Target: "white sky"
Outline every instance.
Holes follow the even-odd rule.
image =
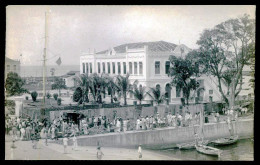
[[[184,44],[191,48],[198,48],[196,42],[204,29],[211,28],[218,24],[231,18],[236,18],[241,16],[246,13],[255,19],[255,6],[207,6],[204,5],[200,6],[8,6],[6,9],[7,16],[6,23],[6,56],[15,59],[21,59],[22,65],[42,65],[42,59],[44,44],[45,11],[52,10],[48,17],[47,59],[52,58],[47,61],[47,65],[54,65],[59,56],[62,58],[62,65],[79,65],[79,59],[82,52],[87,52],[95,48],[97,52],[122,44],[134,42],[157,41],[163,40],[177,44]],[[22,58],[19,57],[22,53]]]

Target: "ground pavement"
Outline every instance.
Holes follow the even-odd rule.
[[[33,150],[31,141],[16,141],[15,144],[16,148],[14,149],[13,158],[15,160],[96,160],[96,155],[97,149],[93,146],[80,147],[79,145],[76,150],[72,150],[72,146],[67,146],[67,154],[64,153],[63,145],[58,144],[54,143],[49,143],[47,147],[42,139],[38,143],[38,148]],[[102,147],[101,149],[104,155],[102,160],[139,160],[138,155],[137,149],[116,148],[106,147]],[[143,157],[142,160],[179,160],[173,157],[163,155],[146,150],[142,150]],[[11,140],[10,136],[6,136],[5,145],[5,160],[11,160]]]

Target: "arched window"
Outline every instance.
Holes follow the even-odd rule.
[[[155,64],[155,74],[160,74],[160,61],[156,61]]]
[[[126,62],[123,62],[123,64],[124,74],[126,74]]]
[[[110,62],[107,62],[107,67],[109,75],[110,73]]]
[[[139,62],[139,74],[142,75],[143,73],[143,66],[142,62]]]
[[[121,74],[121,67],[120,62],[117,63],[118,67],[118,74]]]
[[[100,63],[101,62],[98,62],[98,72],[99,74],[101,70],[100,66],[101,68]]]
[[[137,62],[134,62],[134,74],[137,74]]]
[[[156,86],[156,90],[159,90],[160,89],[160,85],[158,83]]]
[[[105,73],[105,62],[102,63],[103,73]]]
[[[166,61],[165,64],[165,74],[168,74],[169,73],[170,65],[170,61]]]
[[[113,74],[115,74],[115,62],[112,62]]]
[[[85,63],[82,63],[83,68],[81,69],[83,69],[83,73],[85,73]]]
[[[132,62],[129,62],[129,74],[133,74],[132,69]]]
[[[90,73],[92,73],[92,63],[90,63]]]
[[[89,71],[89,68],[87,67],[89,67],[87,62],[86,65],[86,73],[90,72]]]

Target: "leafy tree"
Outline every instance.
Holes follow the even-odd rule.
[[[57,105],[61,105],[61,98],[58,98],[57,101]]]
[[[97,100],[100,104],[102,102],[101,91],[102,87],[103,89],[102,84],[103,84],[102,81],[103,81],[101,77],[97,74],[95,73],[89,76],[90,77],[89,81],[90,80],[89,88],[93,97],[94,101],[97,102]]]
[[[88,74],[81,74],[83,75],[79,75],[81,76],[77,78],[76,81],[78,82],[79,86],[80,89],[81,87],[82,95],[81,94],[82,98],[81,102],[89,102],[88,93],[89,95],[90,81],[90,77],[89,79]]]
[[[31,94],[32,100],[35,102],[37,98],[38,94],[36,91],[33,91]]]
[[[55,77],[54,82],[54,84],[52,84],[52,89],[58,89],[59,95],[60,97],[60,90],[62,89],[66,89],[65,81],[61,78],[59,77]]]
[[[127,94],[130,89],[131,89],[131,85],[129,79],[129,75],[128,73],[125,77],[121,75],[118,75],[116,78],[116,82],[115,84],[117,85],[118,89],[117,91],[120,96],[123,96],[124,100],[124,105],[127,105]]]
[[[56,93],[54,93],[53,96],[56,101],[58,97],[58,94]]]
[[[144,101],[144,99],[147,94],[146,90],[145,92],[145,87],[141,86],[141,84],[138,88],[138,81],[135,81],[132,88],[128,91],[131,93],[132,93],[136,100],[137,98],[137,101],[138,99],[140,106],[143,99]]]
[[[155,101],[157,105],[161,104],[165,100],[165,96],[166,95],[162,94],[161,89],[161,87],[158,88],[158,87],[154,88],[150,88],[150,89],[147,94],[154,100],[152,101]]]
[[[23,86],[25,83],[25,82],[17,73],[13,72],[9,72],[7,75],[7,77],[5,83],[5,87],[7,94],[7,95],[11,96],[18,95],[24,93],[28,93],[28,90],[23,88]]]
[[[46,95],[49,100],[51,96],[51,94],[50,93],[46,93],[48,94]]]
[[[171,84],[182,90],[184,98],[186,99],[186,103],[188,106],[189,102],[190,93],[193,89],[194,90],[199,86],[198,82],[194,79],[192,79],[193,76],[197,76],[199,75],[199,71],[197,63],[194,63],[196,62],[190,60],[190,56],[185,57],[184,59],[180,57],[170,56],[169,59],[172,65],[169,70],[169,76],[173,78],[172,79]]]
[[[111,98],[111,103],[113,103],[114,94],[115,92],[118,88],[115,82],[115,79],[107,75],[105,75],[104,78],[104,80],[106,84],[108,90],[110,90],[110,93],[109,91]]]
[[[201,34],[200,39],[196,42],[200,47],[198,51],[200,63],[206,73],[213,76],[217,78],[218,86],[220,92],[225,102],[231,107],[235,104],[235,99],[238,95],[242,89],[242,71],[244,66],[251,64],[247,62],[255,51],[254,49],[255,41],[255,20],[249,19],[249,15],[244,15],[243,17],[235,19],[231,19],[217,25],[212,29],[206,30]],[[229,92],[231,96],[227,97],[227,94],[223,91],[221,82],[227,78],[225,78],[227,71],[230,78],[232,76]]]
[[[73,101],[78,102],[81,104],[83,99],[82,94],[83,93],[81,88],[79,87],[78,86],[74,92],[73,97]]]

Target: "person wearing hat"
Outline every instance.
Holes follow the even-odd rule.
[[[141,160],[142,156],[142,151],[141,144],[139,144],[138,150],[139,160]]]
[[[101,147],[99,145],[97,148],[97,159],[100,160],[102,159],[102,156],[104,156],[103,152],[101,151]]]

